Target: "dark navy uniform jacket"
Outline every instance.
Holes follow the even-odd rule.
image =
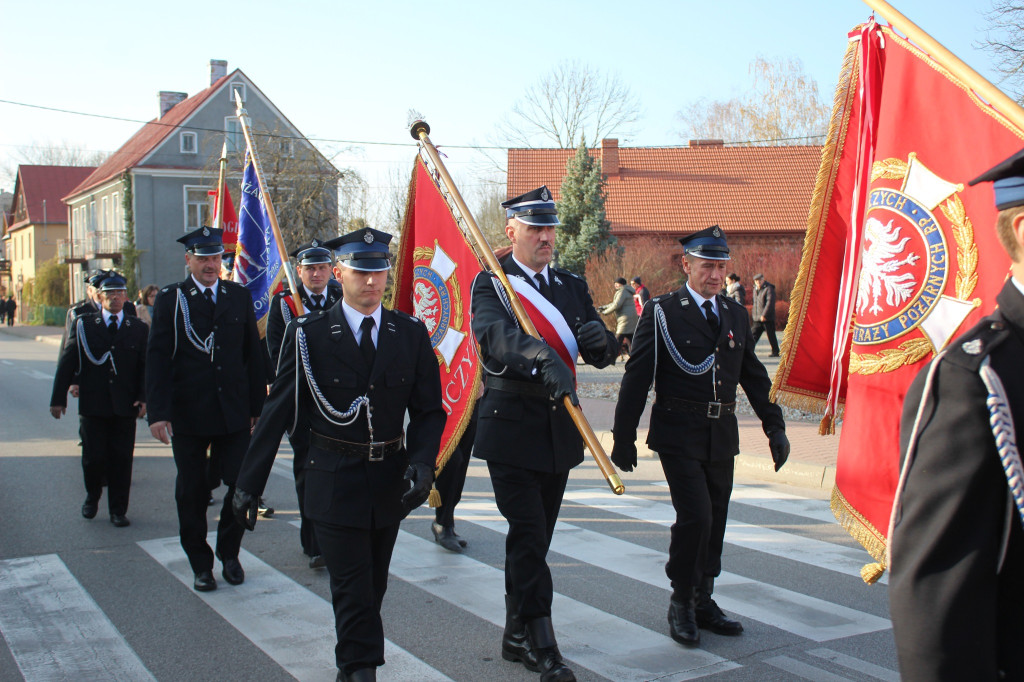
[[[901,431],[901,451],[904,461],[921,401],[925,401],[915,448],[890,543],[891,579],[889,588],[890,608],[903,680],[1024,679],[1024,530],[1016,507],[1009,498],[1009,487],[996,444],[986,403],[990,394],[978,371],[986,358],[1005,387],[1015,427],[1018,451],[1024,447],[1024,297],[1009,280],[997,297],[998,309],[949,345],[936,370],[929,395],[923,395],[930,365],[919,373],[905,398]]]
[[[157,295],[154,305],[148,347],[146,373],[148,422],[170,421],[174,434],[222,435],[250,428],[250,419],[260,415],[266,392],[262,348],[250,294],[244,286],[218,279],[216,304],[212,315],[206,301],[190,276],[183,282],[164,287]],[[186,335],[184,316],[176,307],[179,289],[184,293],[192,325],[201,340],[214,333],[213,355],[209,355],[196,348]]]
[[[268,383],[272,382],[275,374],[287,324],[295,317],[303,315],[306,311],[298,311],[298,315],[293,315],[287,301],[291,296],[290,290],[286,288],[273,297],[267,319],[265,342],[270,356],[271,366],[274,371],[268,378]],[[342,296],[340,285],[332,280],[324,290],[324,310],[329,309],[341,300]],[[311,303],[304,287],[300,282],[299,287],[301,300],[306,307],[310,309]]]
[[[763,365],[756,356],[748,316],[744,307],[721,295],[717,295],[721,331],[716,338],[697,304],[684,286],[677,291],[657,297],[645,305],[634,336],[618,397],[613,432],[617,441],[635,442],[637,428],[652,382],[657,395],[700,403],[735,403],[737,386],[742,387],[766,434],[785,428],[781,409],[768,399],[771,382]],[[656,402],[652,407],[647,446],[658,453],[680,455],[704,461],[714,461],[732,457],[739,453],[738,425],[735,414],[722,413],[718,419],[710,419],[703,413],[667,409]],[[659,305],[664,312],[668,334],[682,358],[692,365],[698,365],[715,352],[714,370],[695,376],[682,370],[672,358],[660,330],[655,338],[655,308]]]
[[[324,399],[340,412],[347,411],[355,399],[366,394],[371,401],[374,442],[385,442],[402,436],[406,410],[409,416],[404,451],[374,462],[310,445],[306,466],[304,511],[309,520],[359,528],[374,528],[398,523],[406,514],[400,498],[410,485],[402,478],[410,461],[434,466],[446,420],[442,405],[438,364],[423,323],[404,313],[383,309],[373,368],[367,366],[339,304],[329,309],[297,318],[287,326],[278,369],[263,415],[253,434],[236,486],[253,494],[263,493],[283,434],[300,419],[306,419],[311,432],[351,443],[369,443],[370,435],[364,407],[349,426],[336,425],[324,415],[326,409],[310,389],[299,353],[298,334],[300,329],[306,338],[308,362],[316,384]]]
[[[137,318],[124,314],[117,334],[112,337],[99,312],[81,314],[80,318],[84,337],[79,336],[77,322],[73,324],[57,365],[50,405],[66,407],[68,390],[71,384],[79,384],[79,415],[91,417],[137,416],[139,408],[133,403],[145,401],[144,380],[148,330],[147,325]],[[91,362],[84,348],[85,344],[97,361],[110,350],[113,355],[113,366],[109,359],[98,365]]]
[[[478,404],[478,426],[473,455],[482,459],[544,472],[565,472],[583,461],[583,441],[562,400],[552,400],[548,397],[487,388]],[[481,358],[487,370],[500,374],[501,378],[543,386],[541,378],[532,371],[537,355],[548,344],[523,333],[506,310],[494,287],[490,273],[482,272],[477,276],[472,288],[472,329],[480,347]],[[565,270],[549,267],[549,285],[553,303],[573,331],[581,324],[601,318],[595,309],[585,280]],[[603,352],[593,356],[581,347],[580,352],[585,362],[599,368],[612,364],[618,352],[618,345],[613,334],[607,331],[607,343]],[[509,255],[501,263],[508,276],[528,277]]]

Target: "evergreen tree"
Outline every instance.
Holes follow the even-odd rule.
[[[557,208],[560,221],[556,245],[559,254],[558,265],[576,274],[583,276],[588,258],[603,255],[607,249],[617,249],[617,240],[610,233],[610,223],[605,216],[603,185],[604,181],[600,166],[588,153],[585,141],[581,141],[574,155],[567,163]]]

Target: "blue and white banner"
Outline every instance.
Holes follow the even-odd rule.
[[[266,323],[272,297],[279,290],[284,273],[267,208],[259,185],[255,169],[247,150],[241,189],[241,197],[236,254],[232,278],[246,287],[250,293],[261,336],[265,335]]]

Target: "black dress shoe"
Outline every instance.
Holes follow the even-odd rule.
[[[309,562],[309,569],[318,569],[326,567],[326,562],[323,556],[318,554],[310,557]]]
[[[506,607],[506,621],[501,643],[502,657],[505,661],[522,662],[527,669],[533,672],[540,672],[540,668],[529,641],[525,626],[519,617],[517,612],[518,608],[511,596],[505,595]]]
[[[98,511],[98,502],[87,497],[81,508],[81,513],[84,518],[91,519],[95,517]]]
[[[446,549],[453,552],[461,552],[463,547],[465,547],[467,543],[461,540],[456,534],[453,527],[443,526],[434,522],[431,527],[436,542]]]
[[[743,627],[741,623],[726,616],[710,595],[702,595],[695,608],[696,621],[699,627],[721,635],[735,636],[743,633]]]
[[[670,635],[673,640],[688,646],[694,646],[699,644],[700,636],[695,613],[695,604],[693,599],[682,601],[671,599],[668,614],[668,619]]]
[[[239,585],[244,582],[245,576],[242,566],[236,557],[231,559],[222,559],[223,566],[222,575],[227,582],[232,585]]]
[[[194,589],[201,592],[212,591],[216,589],[217,585],[211,570],[204,570],[195,573],[194,584]]]
[[[343,678],[349,682],[376,682],[376,667],[371,667],[369,668],[364,668],[353,671]]]
[[[110,520],[112,524],[116,527],[126,527],[130,525],[130,521],[126,517],[124,514],[118,514],[112,513],[110,516]]]
[[[564,662],[558,649],[550,617],[542,617],[531,620],[526,627],[529,641],[536,656],[539,669],[541,682],[575,682],[576,678],[573,672]]]

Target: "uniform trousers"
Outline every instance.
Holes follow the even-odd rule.
[[[217,530],[216,553],[222,560],[237,558],[245,528],[235,520],[231,505],[238,467],[248,446],[250,433],[247,428],[233,433],[218,435],[175,434],[172,439],[172,450],[177,472],[175,491],[181,544],[189,560],[193,572],[212,570],[214,554],[207,542],[207,511],[210,494],[206,453],[210,448],[210,466],[221,472],[228,488],[224,498]]]
[[[436,480],[435,485],[441,498],[441,505],[435,509],[435,522],[444,527],[453,527],[455,508],[461,499],[476,432],[476,418],[474,414],[452,454]]]
[[[293,450],[293,471],[300,518],[300,541],[303,552],[310,557],[322,555],[313,524],[305,515],[305,464],[308,459],[310,444],[310,431],[308,427],[297,429],[288,438]]]
[[[346,675],[363,668],[373,668],[384,665],[384,637],[380,609],[387,587],[389,567],[400,524],[368,529],[341,526],[315,521],[314,526],[330,578],[330,585],[337,637],[336,652],[337,667]]]
[[[82,464],[87,497],[91,500],[99,500],[104,482],[108,485],[108,509],[111,514],[126,515],[129,500],[136,429],[136,418],[119,416],[104,417],[80,416],[80,435],[82,442]]]
[[[495,462],[487,461],[497,508],[509,524],[506,541],[505,580],[506,592],[519,606],[519,615],[524,623],[540,617],[550,617],[553,594],[552,578],[546,559],[567,481],[569,472],[554,473],[529,470]]]
[[[676,513],[676,520],[671,529],[669,559],[666,565],[666,573],[674,589],[685,592],[701,584],[701,578],[715,578],[721,573],[721,560],[729,504],[733,483],[734,462],[732,458],[716,462],[704,462],[677,454],[658,453],[669,486],[672,503]]]

